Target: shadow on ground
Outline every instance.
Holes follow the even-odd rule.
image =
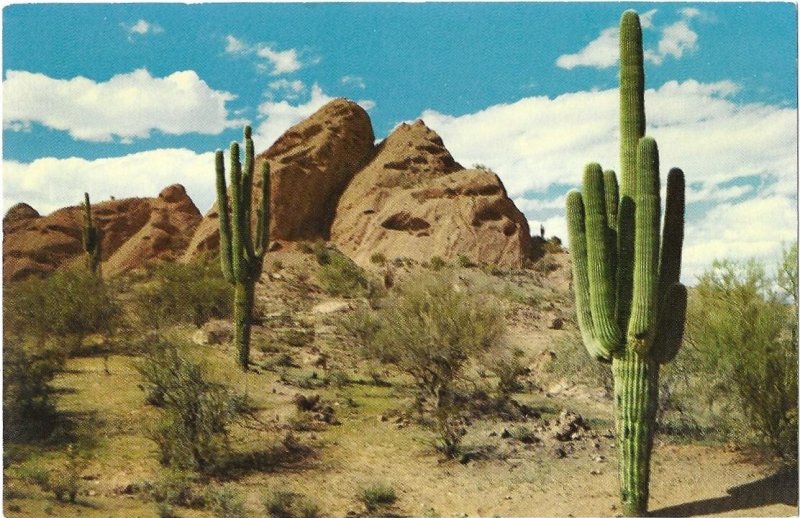
[[[655,510],[649,515],[659,517],[684,517],[700,515],[714,515],[737,510],[745,510],[769,505],[780,504],[797,507],[798,503],[798,474],[797,467],[782,469],[774,474],[758,480],[730,488],[726,496],[695,501]]]

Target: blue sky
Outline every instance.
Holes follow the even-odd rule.
[[[456,159],[466,166],[481,162],[493,168],[536,229],[541,221],[551,233],[564,234],[563,199],[566,190],[577,185],[583,164],[591,160],[616,168],[616,26],[624,6],[618,3],[386,4],[89,4],[13,5],[3,9],[4,207],[25,200],[43,213],[80,201],[84,189],[100,198],[155,194],[168,183],[183,182],[203,212],[213,199],[209,152],[239,138],[243,122],[253,123],[258,149],[265,149],[279,134],[335,96],[352,98],[368,109],[378,139],[385,137],[399,122],[421,118],[441,135]],[[791,3],[634,3],[642,18],[646,53],[648,130],[660,143],[663,167],[683,166],[689,185],[685,278],[696,274],[716,256],[776,258],[781,246],[796,236],[797,138],[797,11]]]

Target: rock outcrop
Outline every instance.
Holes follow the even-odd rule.
[[[100,230],[103,261],[101,267],[104,274],[112,275],[132,269],[152,259],[175,259],[181,255],[202,217],[182,185],[173,185],[166,188],[155,198],[132,198],[95,203],[92,207],[93,220]],[[24,204],[17,204],[9,210],[3,220],[3,281],[13,281],[32,275],[43,275],[63,266],[76,266],[84,260],[81,238],[83,221],[82,209],[79,205],[60,209],[46,216],[40,216],[34,209]]]
[[[370,160],[374,153],[374,135],[369,117],[364,109],[354,102],[344,99],[335,99],[324,106],[310,117],[289,129],[268,149],[256,157],[256,181],[253,189],[254,207],[260,198],[260,170],[262,161],[267,159],[271,168],[271,211],[270,240],[303,240],[328,239],[333,216],[340,196],[356,172]],[[186,259],[208,251],[216,251],[219,245],[218,210],[215,203],[198,228],[186,252]]]
[[[331,239],[341,250],[359,263],[366,264],[374,253],[380,253],[389,258],[404,257],[424,261],[435,255],[451,261],[461,255],[477,262],[521,266],[530,253],[531,241],[527,220],[508,197],[502,183],[496,174],[487,170],[467,170],[457,163],[446,149],[440,137],[420,120],[411,125],[402,124],[380,145],[374,159],[356,175],[340,199],[331,233]]]

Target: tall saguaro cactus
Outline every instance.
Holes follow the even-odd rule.
[[[100,234],[98,228],[94,226],[92,218],[89,193],[85,193],[82,235],[82,246],[87,255],[87,266],[93,274],[99,275],[101,260],[101,243]]]
[[[658,150],[655,140],[645,135],[643,52],[639,19],[635,11],[625,11],[620,22],[620,154],[621,180],[619,187],[613,170],[604,172],[597,163],[586,165],[582,192],[572,190],[567,197],[567,214],[578,320],[584,344],[590,354],[599,360],[612,363],[620,485],[623,513],[627,516],[641,516],[647,514],[650,460],[658,401],[659,366],[675,358],[682,340],[687,298],[686,288],[679,282],[684,220],[684,176],[680,169],[673,169],[668,173],[663,238],[660,234],[661,209]]]
[[[252,188],[254,172],[254,148],[251,136],[251,128],[247,125],[244,129],[245,149],[244,169],[240,162],[239,144],[235,142],[230,145],[230,212],[225,175],[224,155],[221,150],[216,150],[216,185],[219,214],[221,268],[225,279],[234,285],[234,308],[235,342],[238,352],[238,363],[243,370],[247,370],[249,362],[250,334],[255,284],[262,272],[264,254],[268,244],[270,184],[269,164],[264,160],[262,170],[262,192],[260,205],[257,211],[257,221],[254,237],[251,231],[252,199]]]

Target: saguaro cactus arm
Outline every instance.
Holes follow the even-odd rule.
[[[82,242],[83,248],[87,255],[87,264],[91,272],[96,274],[100,265],[101,259],[101,243],[99,229],[94,225],[92,217],[90,198],[88,192],[85,194],[83,207],[84,211],[83,215]]]
[[[216,174],[216,182],[217,200],[219,215],[220,245],[220,255],[221,269],[224,277],[227,281],[232,283],[234,279],[232,264],[231,231],[228,198],[225,176],[224,156],[222,150],[217,150],[215,154]]]

